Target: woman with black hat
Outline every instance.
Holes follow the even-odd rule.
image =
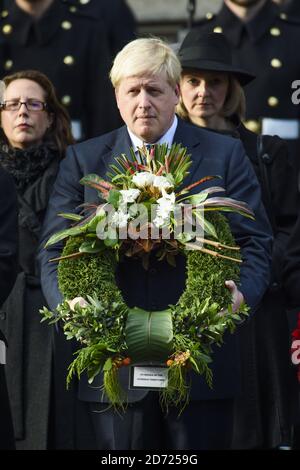
[[[253,166],[261,186],[263,201],[274,231],[273,264],[272,281],[260,308],[252,318],[240,327],[244,368],[244,389],[242,395],[235,403],[235,424],[232,441],[232,448],[251,448],[264,447],[273,448],[284,445],[291,446],[293,414],[292,403],[296,402],[296,381],[290,364],[288,327],[285,312],[285,303],[281,285],[282,262],[287,239],[296,220],[299,204],[295,174],[289,163],[288,152],[285,142],[277,136],[259,136],[245,128],[242,122],[245,112],[245,97],[243,87],[255,78],[252,74],[235,66],[232,62],[231,51],[224,35],[220,33],[202,33],[196,29],[189,32],[182,44],[178,53],[182,66],[181,95],[177,110],[179,116],[195,125],[205,127],[212,131],[226,133],[240,139]]]

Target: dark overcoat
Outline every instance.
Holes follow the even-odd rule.
[[[264,136],[260,148],[256,134],[239,125],[236,130],[236,136],[241,139],[261,186],[263,202],[273,226],[274,237],[271,278],[270,285],[256,314],[244,329],[243,336],[244,343],[248,347],[243,349],[246,353],[245,361],[248,360],[248,367],[244,377],[244,393],[236,402],[235,427],[233,441],[233,448],[252,448],[256,447],[273,448],[282,444],[292,444],[292,427],[295,421],[295,407],[297,400],[297,390],[296,377],[290,361],[290,341],[288,323],[286,312],[287,308],[283,290],[283,269],[287,243],[296,221],[299,204],[299,194],[297,190],[297,179],[288,157],[288,149],[285,142],[277,136]]]
[[[17,237],[18,233],[17,224],[17,203],[16,192],[13,181],[0,167],[0,218],[1,222],[0,227],[0,308],[8,296],[13,286],[17,273]],[[0,449],[15,449],[14,439],[13,428],[5,376],[5,371],[6,339],[0,328],[0,429]],[[0,319],[3,313],[0,309]]]
[[[36,260],[36,252],[41,228],[48,200],[57,172],[59,161],[59,155],[57,151],[47,167],[41,171],[35,178],[23,186],[17,188],[19,212],[18,226],[19,240],[18,275],[12,291],[3,305],[0,327],[5,333],[9,346],[7,354],[7,366],[6,371],[8,391],[10,399],[16,445],[17,449],[26,450],[45,450],[50,444],[50,433],[49,435],[51,413],[50,409],[52,386],[52,327],[41,323],[41,317],[38,310],[47,304],[41,290],[39,271]],[[45,155],[41,152],[38,156],[42,159]]]

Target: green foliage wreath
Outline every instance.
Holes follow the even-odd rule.
[[[75,373],[78,377],[85,371],[91,384],[98,373],[103,372],[103,391],[115,408],[124,408],[126,401],[126,391],[119,385],[118,370],[130,364],[164,364],[168,369],[168,385],[159,391],[162,406],[176,405],[182,410],[189,400],[189,379],[191,371],[204,375],[209,386],[213,386],[210,365],[213,344],[221,345],[226,330],[233,330],[243,315],[247,315],[248,307],[243,304],[236,312],[232,312],[230,291],[225,287],[225,280],[239,281],[240,254],[226,218],[218,210],[231,211],[253,218],[250,209],[242,202],[222,197],[208,197],[223,190],[219,187],[211,187],[196,194],[190,193],[191,189],[215,177],[208,176],[182,189],[182,184],[192,161],[184,149],[175,143],[169,150],[166,146],[157,146],[149,152],[144,149],[139,149],[147,163],[138,163],[133,152],[131,160],[123,155],[115,160],[120,166],[111,165],[113,172],[109,183],[96,175],[86,175],[81,182],[97,190],[104,204],[92,206],[93,212],[86,217],[76,214],[59,214],[76,222],[73,226],[52,236],[46,245],[57,243],[62,240],[66,241],[58,266],[58,283],[64,300],[53,313],[46,308],[41,311],[43,318],[51,323],[60,322],[68,339],[75,338],[80,344],[74,361],[70,364],[67,383]],[[116,283],[116,270],[123,256],[139,256],[146,270],[150,251],[160,259],[165,258],[176,270],[176,255],[180,253],[186,256],[186,281],[185,290],[175,305],[170,305],[166,310],[157,312],[146,311],[138,307],[128,308]],[[140,238],[123,240],[117,231],[111,236],[103,240],[99,236],[99,224],[104,220],[103,209],[111,203],[115,210],[112,222],[120,229],[124,222],[130,232],[130,222],[135,220],[135,205],[138,201],[150,215],[151,205],[157,204],[158,210],[154,221],[161,233],[163,227],[167,226],[173,235],[171,239]],[[203,224],[205,238],[196,238],[197,246],[190,250],[193,234],[184,232],[182,237],[178,239],[174,236],[176,225],[175,214],[175,200],[180,211],[190,207],[190,215],[194,214]],[[146,217],[145,226],[150,229],[150,223]]]
[[[96,255],[86,254],[81,257],[61,260],[58,267],[59,287],[65,299],[72,299],[80,296],[90,300],[86,308],[75,307],[71,321],[67,321],[70,314],[69,305],[64,301],[55,320],[63,319],[65,332],[69,339],[75,337],[82,345],[70,367],[68,381],[75,372],[79,377],[85,369],[91,381],[103,369],[105,392],[114,406],[122,406],[127,394],[119,386],[117,373],[120,367],[134,361],[126,342],[126,327],[129,312],[121,293],[115,282],[116,260],[112,252],[105,251]],[[165,407],[171,404],[183,406],[187,403],[189,393],[188,380],[189,368],[199,373],[204,373],[208,384],[212,386],[212,377],[209,365],[212,344],[221,344],[223,335],[226,329],[233,330],[236,321],[240,318],[238,314],[231,311],[231,294],[224,286],[225,280],[231,279],[238,283],[239,277],[239,265],[227,259],[212,256],[200,251],[186,251],[187,267],[186,288],[176,305],[170,306],[173,325],[172,345],[168,355],[159,359],[169,366],[168,376],[169,384],[167,388],[160,391],[162,403]],[[236,245],[225,217],[217,212],[208,214],[208,218],[217,228],[218,238],[222,243],[232,246]],[[81,236],[68,239],[62,254],[66,256],[76,251],[82,242]],[[227,308],[225,315],[219,313]],[[247,311],[244,305],[243,312]],[[234,256],[239,257],[239,252]]]

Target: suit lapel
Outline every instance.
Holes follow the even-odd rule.
[[[194,182],[199,166],[203,158],[203,155],[201,151],[201,145],[200,143],[201,133],[200,129],[192,125],[186,123],[178,118],[178,125],[174,137],[173,142],[180,144],[185,147],[187,147],[187,153],[191,155],[192,160],[192,164],[189,170],[189,174],[184,182],[185,187]]]
[[[191,155],[192,160],[192,164],[190,168],[189,173],[183,185],[186,186],[194,181],[199,166],[203,158],[200,147],[201,130],[192,125],[186,123],[180,119],[178,119],[178,125],[172,142],[180,144],[185,147],[187,147],[187,153]],[[103,161],[105,168],[105,174],[109,170],[109,166],[114,163],[115,157],[119,156],[123,153],[127,155],[130,159],[130,152],[131,142],[126,126],[124,126],[116,131],[116,138],[114,142],[106,145],[107,152],[103,156]]]
[[[116,131],[116,139],[111,145],[107,144],[106,147],[107,153],[104,154],[103,159],[104,164],[105,168],[105,173],[108,173],[110,165],[115,163],[115,158],[119,156],[124,152],[130,160],[130,151],[131,143],[129,135],[126,126],[124,126]]]

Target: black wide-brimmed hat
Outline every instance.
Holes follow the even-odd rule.
[[[221,33],[204,33],[196,29],[189,32],[183,41],[179,49],[178,54],[179,59],[183,68],[190,68],[208,71],[215,71],[231,73],[235,76],[242,86],[244,86],[255,78],[254,75],[247,71],[237,67],[232,64],[232,57],[231,48],[225,36]]]

